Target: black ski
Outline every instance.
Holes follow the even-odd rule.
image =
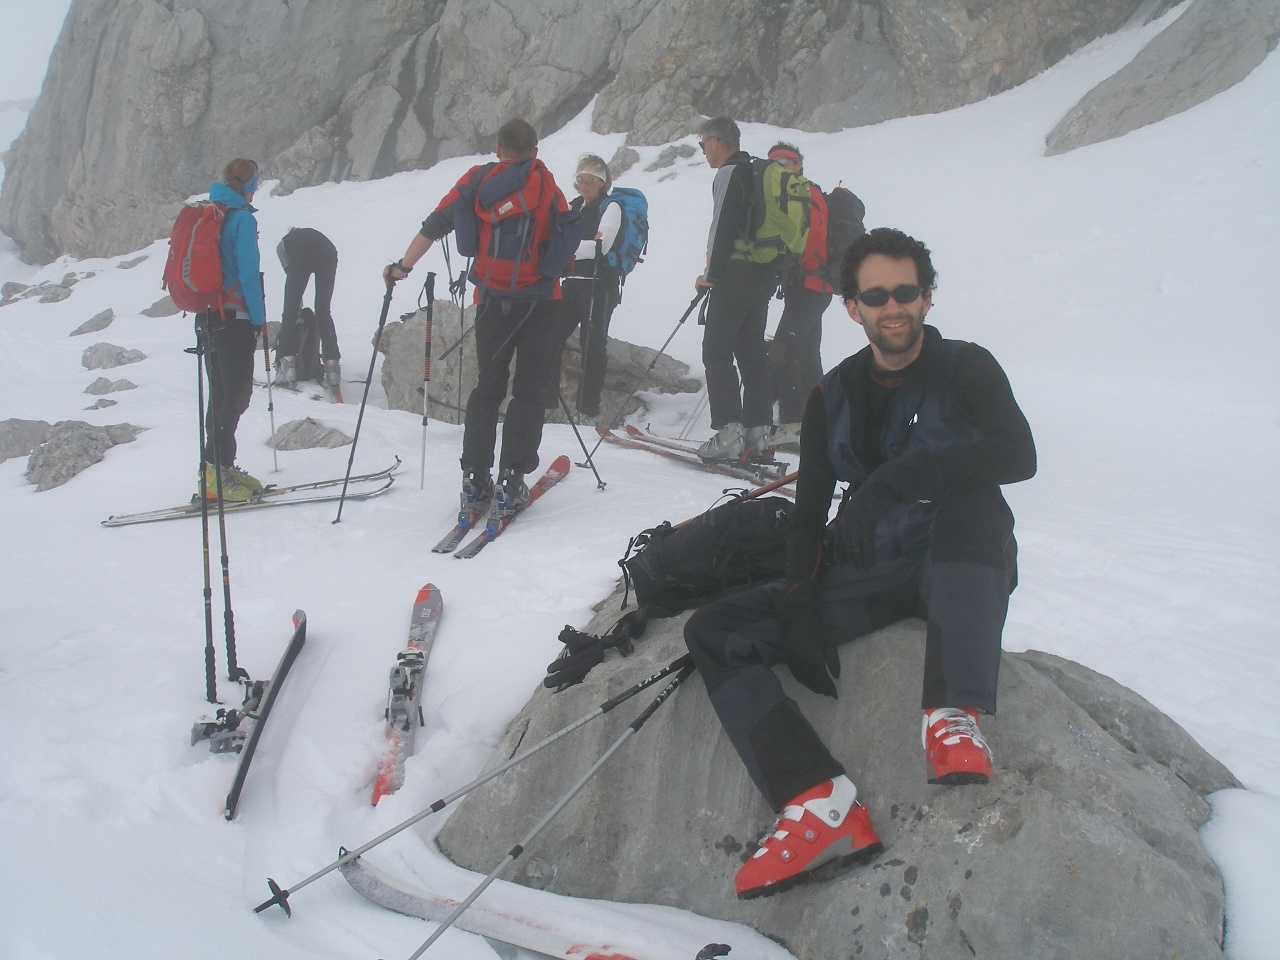
[[[228,821],[234,819],[241,793],[265,723],[272,709],[281,685],[305,642],[307,620],[305,612],[299,609],[293,615],[294,632],[270,680],[241,680],[245,693],[240,709],[219,709],[214,717],[202,717],[192,726],[191,741],[193,745],[203,739],[210,740],[210,750],[215,753],[238,752],[240,757],[231,788],[227,796],[224,816]]]

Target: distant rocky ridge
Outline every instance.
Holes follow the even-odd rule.
[[[370,0],[357,4],[333,0],[74,0],[26,129],[5,158],[0,224],[30,262],[48,262],[60,255],[109,256],[136,249],[166,232],[182,199],[205,190],[224,161],[236,155],[254,157],[285,192],[326,181],[365,180],[432,165],[443,158],[488,151],[502,121],[519,114],[550,134],[595,99],[591,124],[597,132],[627,132],[630,144],[663,144],[693,132],[704,116],[720,114],[814,131],[830,131],[911,114],[956,108],[1018,85],[1095,38],[1164,13],[1173,0],[591,0]],[[1193,0],[1209,19],[1254,22],[1274,0]],[[1130,84],[1123,93],[1156,119],[1180,108],[1170,91]],[[1166,82],[1202,84],[1203,77],[1164,71]],[[1232,84],[1247,58],[1222,66]],[[1266,50],[1275,41],[1259,26]]]

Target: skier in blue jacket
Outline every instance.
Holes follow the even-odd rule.
[[[216,499],[218,487],[213,465],[220,465],[222,495],[225,501],[245,501],[261,493],[262,483],[235,465],[237,447],[235,433],[240,417],[249,405],[256,343],[265,323],[265,306],[261,281],[257,223],[251,201],[259,183],[258,167],[252,160],[236,159],[226,165],[219,180],[210,185],[210,199],[227,207],[219,243],[225,296],[223,311],[198,315],[197,322],[207,326],[209,348],[205,357],[211,387],[206,422],[205,476],[201,485],[207,497]]]

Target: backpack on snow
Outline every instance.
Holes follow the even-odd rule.
[[[627,555],[620,562],[628,589],[634,590],[640,609],[636,612],[641,620],[669,616],[753,586],[781,578],[785,572],[786,537],[794,504],[787,498],[774,496],[747,500],[737,499],[714,508],[677,528],[667,522],[638,534],[628,545]]]
[[[865,208],[861,200],[846,188],[839,186],[824,195],[828,208],[826,261],[823,267],[823,275],[827,282],[838,291],[840,287],[840,270],[844,255],[851,243],[866,232],[864,224]]]
[[[180,310],[191,313],[221,311],[225,300],[220,249],[220,239],[226,212],[225,205],[206,200],[184,205],[180,211],[170,235],[170,247],[163,274],[162,285]]]
[[[802,257],[807,243],[811,197],[809,180],[801,174],[792,172],[777,161],[753,158],[751,162],[754,184],[747,221],[747,236],[735,241],[735,258],[763,264],[781,261],[781,266]]]
[[[317,319],[311,308],[301,308],[297,319],[298,329],[298,346],[296,356],[296,373],[298,381],[312,381],[323,382],[325,372],[321,356],[321,346]]]
[[[642,261],[647,248],[649,226],[647,215],[647,199],[639,189],[620,187],[610,191],[601,207],[602,211],[611,201],[617,203],[621,212],[621,222],[617,236],[605,259],[606,265],[618,269],[624,278]]]

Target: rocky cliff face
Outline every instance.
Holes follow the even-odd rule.
[[[6,158],[0,229],[16,240],[27,260],[120,254],[164,234],[181,200],[204,190],[222,164],[233,156],[253,156],[284,190],[331,180],[375,178],[488,148],[503,120],[520,114],[548,134],[597,97],[592,123],[602,132],[628,131],[633,142],[660,143],[693,131],[702,116],[720,114],[812,130],[829,130],[968,103],[1020,83],[1083,44],[1124,24],[1143,0],[535,0],[155,0],[74,0],[27,128]]]

